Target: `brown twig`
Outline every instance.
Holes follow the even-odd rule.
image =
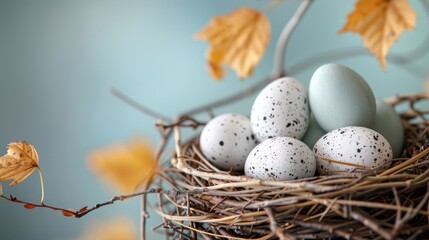
[[[79,211],[57,207],[43,203],[40,204],[36,203],[32,203],[25,201],[17,199],[17,198],[10,195],[10,197],[7,197],[3,195],[0,196],[0,197],[11,202],[22,204],[25,208],[29,209],[38,208],[45,208],[50,209],[56,211],[60,211],[66,216],[73,216],[77,214],[78,212]],[[85,207],[81,208],[83,209],[87,208]]]
[[[242,100],[251,95],[255,93],[262,88],[272,81],[276,79],[276,77],[274,76],[269,76],[262,79],[255,84],[244,90],[239,92],[215,101],[193,108],[179,114],[179,116],[189,116],[197,114],[203,112],[209,111],[215,108],[223,106],[237,101]]]
[[[163,194],[172,196],[183,195],[199,195],[210,190],[202,188],[191,190],[176,190],[178,189],[165,190],[161,188],[152,188],[147,190],[146,190],[129,194],[115,196],[111,199],[107,201],[100,203],[94,205],[93,207],[89,208],[86,206],[79,210],[75,210],[44,204],[33,203],[22,200],[12,196],[9,197],[1,195],[0,197],[11,202],[18,203],[29,209],[38,208],[45,208],[50,209],[56,211],[61,211],[64,215],[68,217],[73,216],[77,218],[80,218],[88,214],[93,211],[106,206],[111,205],[118,201],[122,201],[130,199],[139,196],[145,196],[148,194]],[[146,216],[146,212],[143,212],[145,218]]]
[[[185,127],[189,127],[195,129],[200,126],[204,126],[206,124],[205,122],[201,122],[189,116],[186,116],[178,118],[170,124],[165,124],[161,122],[158,122],[154,125],[158,128],[162,130],[160,131],[165,131],[170,128],[177,127],[175,126]]]
[[[355,220],[361,223],[379,234],[384,238],[389,240],[394,238],[393,234],[382,228],[378,222],[370,217],[370,216],[362,211],[355,209],[350,212],[350,217]]]
[[[148,106],[143,105],[115,88],[111,88],[111,93],[116,97],[132,107],[140,111],[145,114],[155,118],[162,119],[169,121],[170,117],[167,116],[147,107]]]
[[[279,239],[280,240],[295,240],[296,238],[285,233],[284,231],[285,230],[280,227],[275,219],[274,213],[273,212],[271,208],[265,208],[265,212],[266,211],[270,221],[270,227],[271,231],[275,233]]]

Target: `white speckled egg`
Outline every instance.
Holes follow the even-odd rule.
[[[309,86],[309,100],[312,113],[321,127],[327,132],[331,131],[338,128],[349,126],[357,126],[370,127],[374,119],[376,111],[375,99],[372,91],[366,81],[360,75],[350,68],[336,64],[325,64],[318,68],[312,76]]]
[[[315,176],[316,168],[316,162],[313,153],[309,147],[299,140],[289,137],[277,137],[275,138],[267,139],[258,145],[252,150],[247,158],[244,169],[245,175],[264,180],[292,180]]]
[[[380,134],[374,130],[363,127],[352,126],[337,129],[328,133],[318,140],[313,149],[317,163],[317,170],[320,175],[342,174],[347,173],[356,168],[372,168],[380,165],[392,159],[392,150],[388,141]]]
[[[249,119],[245,116],[238,114],[223,114],[209,121],[205,127],[204,127],[200,136],[200,149],[205,156],[212,164],[221,169],[226,170],[230,170],[243,171],[245,161],[250,151],[256,146],[257,142],[251,128]]]
[[[253,131],[259,141],[274,137],[285,136],[300,139],[305,133],[307,129],[309,120],[309,109],[306,90],[302,84],[297,80],[290,77],[281,78],[267,85],[258,95],[254,102],[251,113],[251,123]]]
[[[383,135],[389,142],[392,148],[393,153],[393,157],[399,157],[403,151],[404,137],[404,130],[399,116],[391,105],[381,100],[377,100],[376,110],[376,114],[374,122],[371,128],[376,131]]]

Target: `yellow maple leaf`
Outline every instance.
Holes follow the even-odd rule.
[[[11,142],[8,146],[8,150],[6,154],[0,158],[0,181],[15,180],[8,185],[13,186],[21,182],[27,178],[38,167],[39,159],[37,152],[33,145],[29,144],[24,141],[20,142]]]
[[[129,219],[125,217],[117,217],[112,219],[111,219],[100,222],[90,224],[85,230],[82,234],[82,236],[75,239],[76,240],[138,240],[137,232],[138,232],[133,222]]]
[[[348,31],[360,34],[366,47],[377,57],[383,69],[386,69],[386,58],[388,51],[391,46],[405,30],[415,28],[416,14],[409,4],[408,0],[358,0],[354,11],[349,14],[347,22],[340,31],[340,33],[346,32]]]
[[[151,146],[146,140],[140,139],[136,139],[124,144],[112,146],[97,150],[91,153],[89,157],[89,166],[94,172],[100,175],[106,180],[114,185],[124,192],[134,192],[141,184],[150,182],[157,169],[157,164],[154,152]]]
[[[247,7],[242,7],[228,14],[214,17],[208,25],[204,29],[197,33],[195,38],[208,41],[210,44],[207,55],[208,61],[208,66],[211,74],[214,79],[222,79],[225,73],[221,65],[223,64],[228,65],[235,70],[241,79],[246,77],[252,75],[254,67],[257,65],[265,51],[270,37],[270,23],[266,16],[257,10]]]

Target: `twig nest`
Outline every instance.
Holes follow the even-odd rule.
[[[210,162],[222,170],[230,170],[243,171],[244,165],[249,152],[256,146],[257,142],[251,129],[250,120],[245,116],[238,114],[230,113],[226,114],[220,115],[208,122],[204,128],[200,136],[200,146],[203,153]]]
[[[258,140],[262,142],[264,140],[275,137],[283,136],[301,139],[308,127],[310,115],[307,93],[302,83],[295,79],[290,77],[285,77],[274,81],[265,87],[259,94],[255,100],[251,112],[251,122],[252,128]]]
[[[245,175],[264,180],[294,180],[314,176],[316,169],[316,161],[310,148],[302,142],[296,139],[288,137],[276,137],[264,141],[254,148],[249,155],[246,161],[244,171],[245,171]]]
[[[405,134],[404,151],[399,159],[375,161],[380,164],[384,161],[390,162],[370,170],[353,167],[354,171],[326,176],[318,175],[295,180],[301,166],[311,167],[311,163],[302,163],[294,152],[308,152],[308,148],[296,139],[283,137],[269,139],[257,146],[248,158],[255,162],[252,166],[246,167],[255,173],[257,163],[259,175],[243,176],[236,172],[222,170],[210,163],[201,151],[202,140],[194,139],[185,142],[181,141],[180,128],[187,126],[174,126],[176,153],[172,158],[172,167],[163,168],[160,174],[160,186],[167,185],[185,194],[171,196],[160,193],[156,210],[164,217],[164,223],[187,237],[192,235],[194,239],[224,238],[229,239],[274,239],[276,235],[299,239],[324,239],[333,238],[356,239],[427,239],[428,225],[429,180],[429,122],[427,109],[421,110],[415,108],[416,103],[427,99],[424,95],[412,95],[392,98],[391,105],[402,103],[410,108],[400,114]],[[351,131],[342,135],[340,129],[335,137],[333,133],[328,133],[332,138],[325,137],[323,147],[327,152],[322,156],[338,161],[347,154],[360,161],[374,162],[375,155],[379,153],[379,159],[390,159],[387,140],[372,130],[365,129],[366,134],[359,135]],[[279,171],[286,162],[294,175],[290,180],[277,181],[281,175],[290,175]],[[269,166],[275,158],[279,159],[279,166]],[[287,150],[290,141],[296,149]],[[299,162],[300,167],[295,166],[292,161]],[[262,153],[262,148],[266,148],[266,156]],[[283,150],[273,148],[278,144]],[[358,152],[357,141],[362,148]],[[316,146],[319,155],[322,148]],[[359,166],[367,163],[358,161]],[[345,158],[343,162],[348,162],[349,158]],[[347,144],[351,149],[344,149]],[[263,177],[267,180],[254,179]],[[338,152],[343,148],[344,152]]]
[[[318,174],[323,175],[346,174],[356,169],[367,170],[381,165],[391,160],[393,155],[391,147],[388,141],[380,134],[374,130],[362,127],[344,127],[332,131],[323,136],[314,146],[313,151],[316,157]]]

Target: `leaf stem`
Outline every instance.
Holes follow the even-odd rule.
[[[267,4],[265,6],[262,10],[263,12],[267,12],[269,11],[278,5],[286,1],[284,0],[273,0],[271,1]]]
[[[44,194],[45,196],[44,186],[43,175],[39,166],[37,166],[37,169],[39,173],[40,182],[41,186],[41,203],[43,206],[44,202]]]

